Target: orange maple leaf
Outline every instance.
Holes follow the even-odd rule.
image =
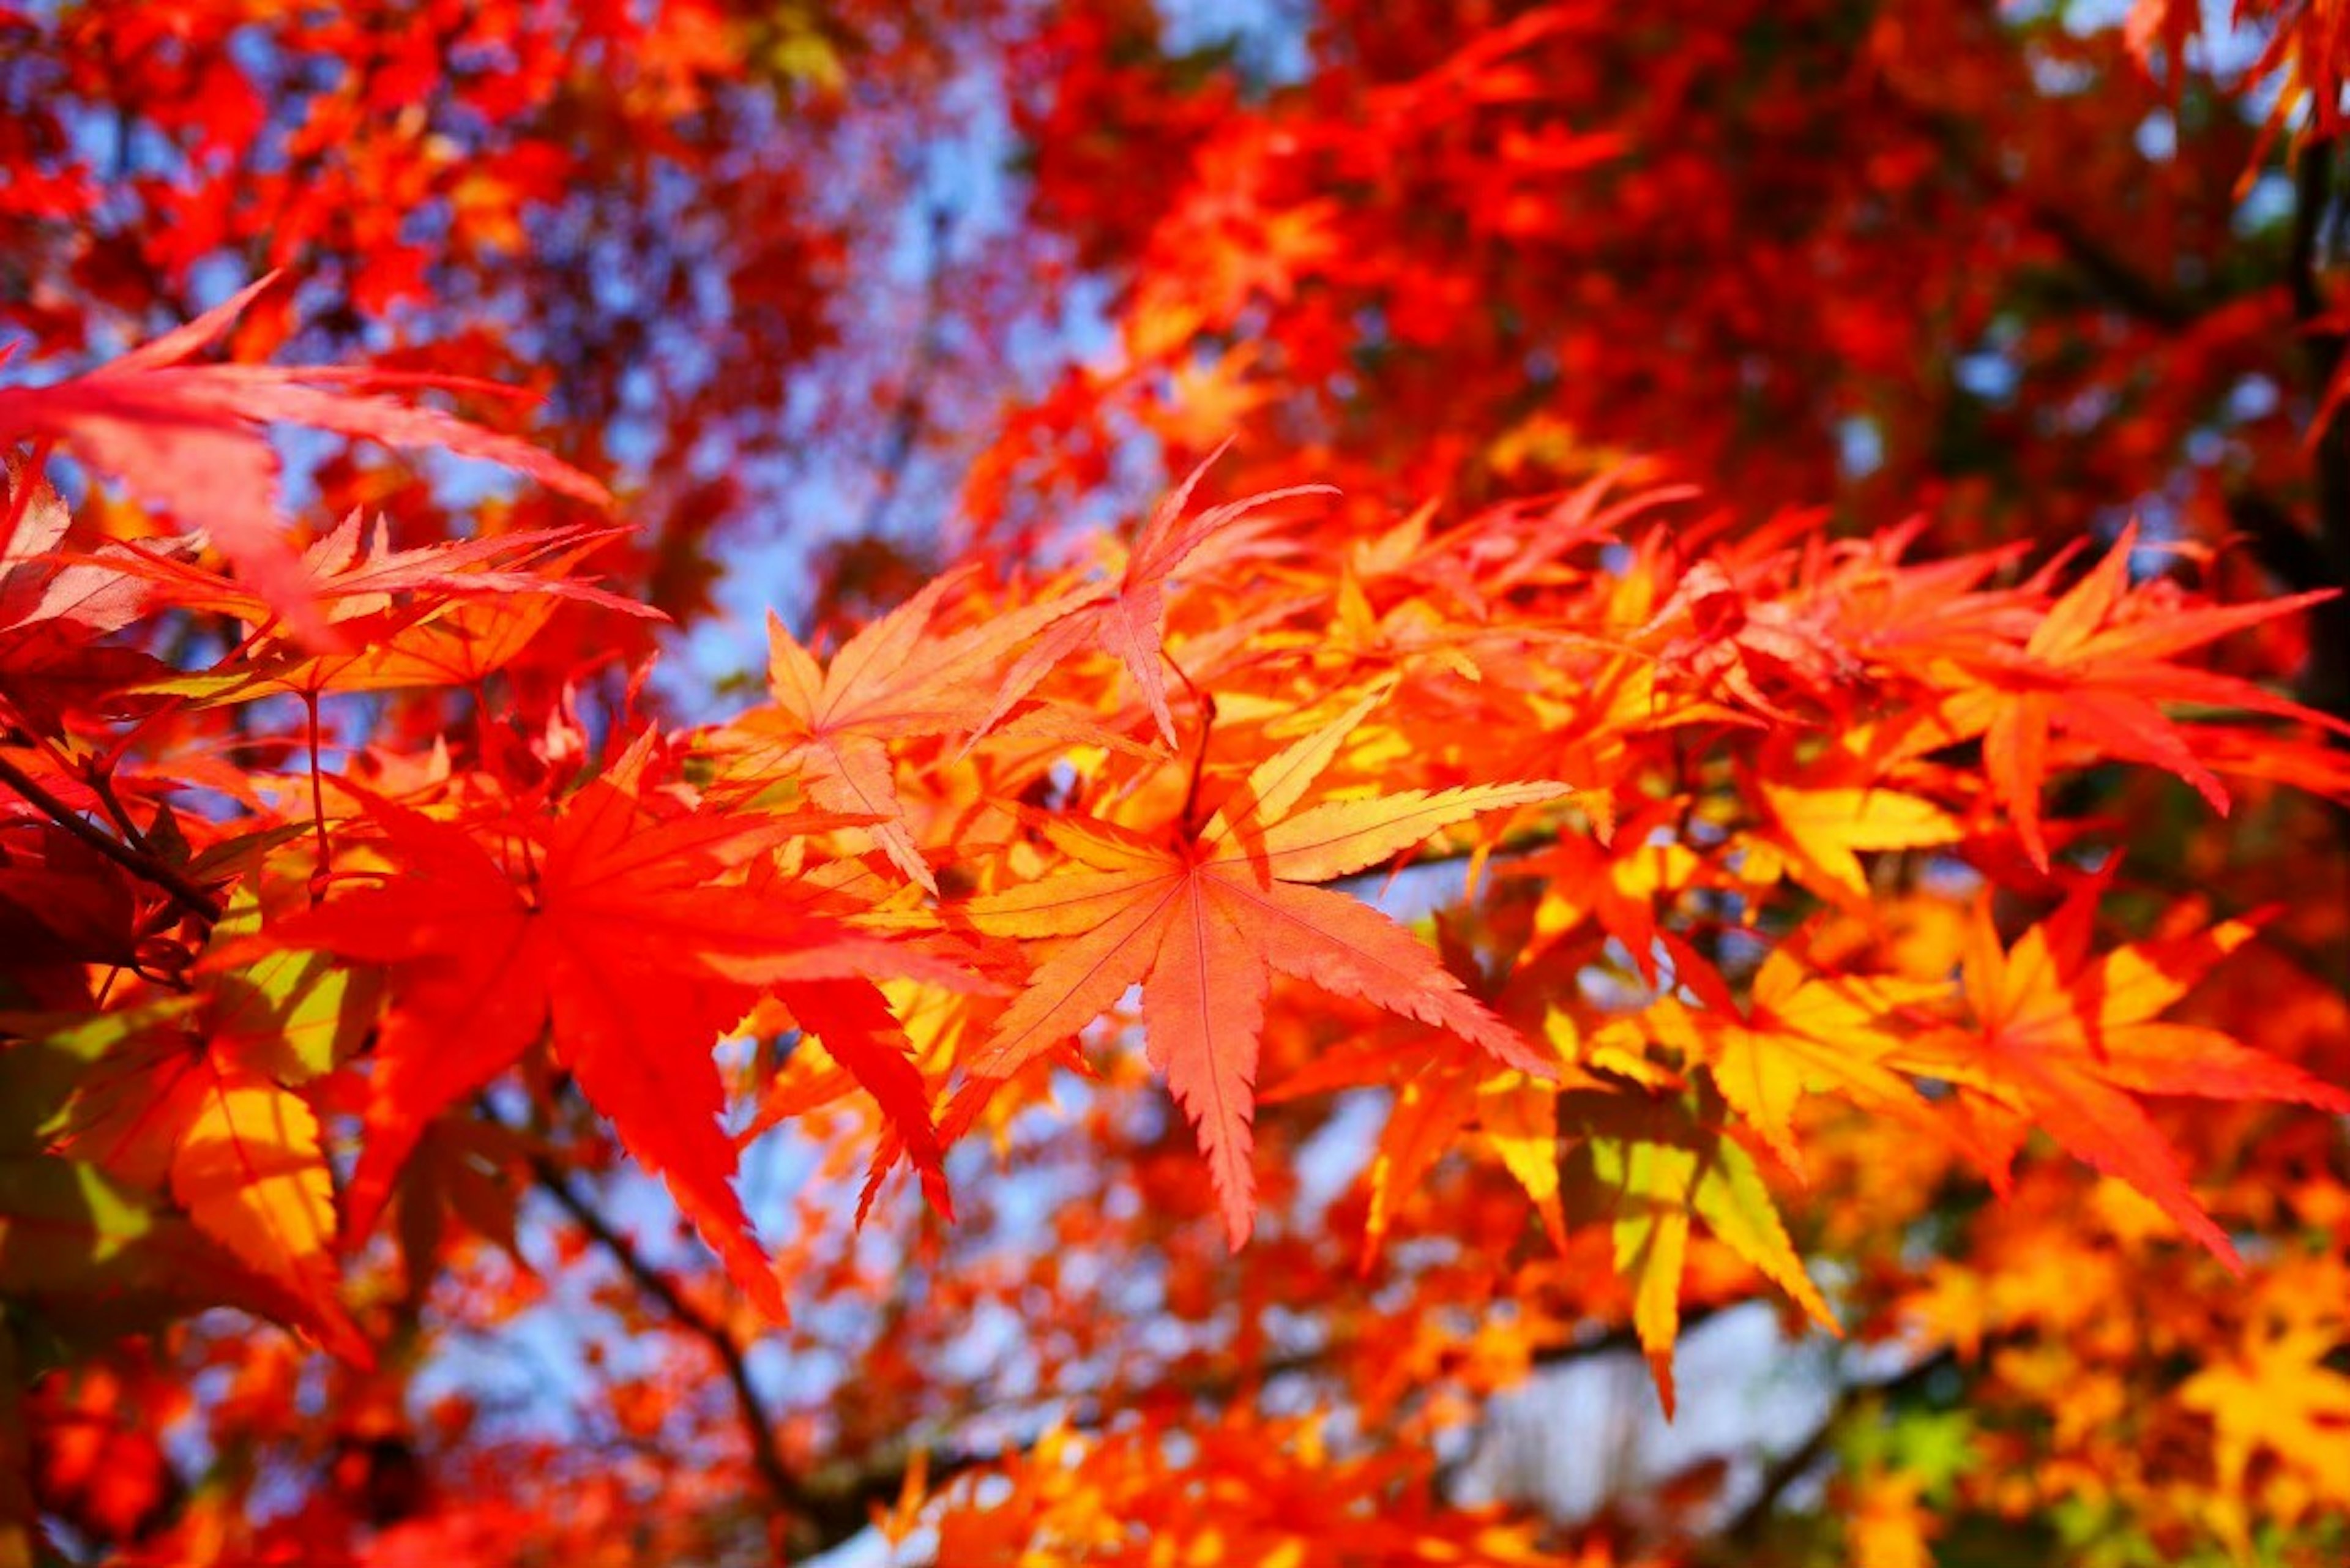
[[[953,634],[931,636],[928,624],[941,597],[969,575],[960,570],[936,579],[889,614],[860,629],[839,649],[827,668],[773,615],[769,624],[771,705],[747,715],[716,735],[729,784],[760,788],[793,777],[816,805],[868,819],[867,830],[899,870],[935,895],[937,881],[909,828],[887,742],[980,727],[998,663],[1007,650],[1062,611],[1058,600],[1030,607]]]
[[[1758,777],[1754,789],[1773,820],[1756,836],[1787,855],[1787,870],[1812,890],[1849,909],[1868,909],[1869,886],[1856,852],[1929,848],[1956,843],[1963,835],[1960,823],[1930,799],[1875,784],[1783,784]],[[1748,873],[1760,878],[1763,869],[1758,865]]]
[[[2194,934],[2137,943],[2091,958],[2089,944],[2098,888],[2091,887],[2002,950],[1986,901],[1978,905],[1960,973],[1972,1028],[1944,1027],[1904,1046],[1890,1061],[1902,1068],[1954,1083],[1968,1099],[1985,1147],[1994,1152],[1992,1179],[2004,1187],[2008,1164],[2031,1125],[2038,1125],[2074,1156],[2137,1188],[2230,1268],[2241,1272],[2242,1264],[2229,1239],[2190,1194],[2180,1157],[2135,1096],[2145,1094],[2222,1099],[2293,1101],[2340,1114],[2350,1113],[2350,1094],[2209,1026],[2158,1021],[2220,960],[2251,936],[2251,926],[2235,920]]]
[[[993,936],[1068,939],[1036,968],[971,1066],[983,1080],[1000,1080],[1109,1011],[1131,985],[1141,983],[1147,1054],[1193,1122],[1236,1249],[1248,1237],[1254,1214],[1249,1121],[1270,970],[1451,1032],[1515,1068],[1553,1079],[1560,1066],[1473,999],[1426,946],[1360,900],[1305,885],[1357,873],[1484,810],[1538,804],[1565,794],[1565,785],[1538,781],[1297,805],[1381,694],[1375,694],[1259,765],[1196,835],[1179,829],[1171,845],[1104,820],[1049,820],[1040,829],[1073,863],[1035,882],[977,898],[965,907],[975,927]]]
[[[1138,535],[1119,580],[1082,594],[1010,667],[1003,687],[979,729],[988,730],[1064,658],[1090,644],[1118,657],[1149,706],[1163,739],[1172,747],[1178,740],[1167,694],[1162,642],[1166,611],[1165,592],[1171,576],[1213,538],[1217,540],[1216,558],[1228,561],[1245,539],[1232,524],[1270,504],[1300,496],[1338,493],[1332,486],[1315,484],[1290,487],[1250,496],[1184,520],[1181,513],[1203,473],[1231,444],[1229,441],[1204,460],[1160,503]]]
[[[435,604],[442,597],[543,594],[578,600],[640,618],[666,618],[656,609],[589,583],[543,570],[546,559],[593,546],[628,530],[582,525],[520,531],[395,550],[390,547],[388,521],[379,514],[370,529],[357,509],[303,550],[292,568],[290,583],[346,639],[355,629],[369,636],[400,621],[397,595],[423,593]],[[276,609],[255,589],[182,559],[156,553],[134,542],[98,557],[70,557],[157,583],[156,597],[177,607],[231,616],[255,627],[274,622]]]
[[[803,1029],[817,1037],[827,1055],[875,1100],[896,1135],[877,1148],[857,1212],[860,1223],[869,1210],[882,1181],[900,1148],[910,1156],[932,1207],[951,1220],[953,1213],[942,1170],[942,1153],[931,1115],[931,1088],[913,1055],[913,1048],[881,990],[868,979],[789,982],[774,987],[775,996]],[[756,1130],[779,1119],[780,1111],[763,1104],[751,1127]]]
[[[1806,1094],[1827,1090],[1857,1105],[1931,1128],[1929,1109],[1905,1077],[1887,1064],[1902,1042],[1891,1024],[1898,1012],[1944,991],[1941,982],[1808,973],[1795,948],[1782,944],[1760,965],[1742,1012],[1717,978],[1681,961],[1676,977],[1707,1003],[1693,1008],[1673,994],[1662,997],[1640,1017],[1641,1026],[1656,1038],[1706,1064],[1723,1096],[1789,1169],[1801,1175],[1804,1168],[1794,1133],[1795,1108]]]
[[[197,1034],[174,1025],[184,1008],[154,1009],[157,1028],[139,1031],[99,1075],[78,1112],[71,1142],[114,1171],[146,1188],[168,1188],[199,1229],[298,1306],[297,1321],[334,1354],[356,1365],[372,1365],[372,1352],[341,1303],[333,1254],[336,1232],[331,1175],[317,1115],[301,1096],[242,1060],[228,1032],[199,1025]]]
[[[2266,691],[2249,680],[2173,662],[2171,656],[2333,597],[2332,589],[2237,606],[2183,608],[2172,601],[2177,587],[2160,581],[2132,589],[2127,579],[2137,531],[2133,522],[2093,570],[2053,605],[2022,648],[1977,669],[1986,684],[1954,695],[1943,710],[1955,739],[1981,735],[1985,770],[1994,793],[2011,813],[2026,852],[2043,873],[2050,863],[2038,803],[2048,768],[2052,732],[2062,731],[2099,755],[2123,758],[2167,770],[2192,785],[2223,815],[2230,807],[2226,792],[2183,731],[2161,711],[2165,702],[2194,702],[2252,711],[2345,730],[2340,722]]]
[[[229,615],[258,628],[242,645],[243,659],[216,669],[144,682],[141,692],[190,700],[201,706],[250,701],[283,692],[299,696],[476,682],[512,660],[567,599],[645,618],[662,619],[661,613],[567,575],[579,559],[623,530],[575,527],[525,531],[392,551],[382,518],[367,537],[356,511],[306,549],[296,564],[296,581],[317,614],[323,616],[341,651],[317,653],[278,634],[276,608],[239,583],[134,544],[93,559],[114,562],[125,576],[153,581],[158,599],[183,609]]]

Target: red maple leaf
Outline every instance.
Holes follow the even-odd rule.
[[[577,794],[544,834],[523,836],[516,877],[465,830],[384,801],[371,806],[396,877],[272,927],[270,941],[393,965],[394,1002],[383,1028],[366,1118],[369,1138],[349,1189],[348,1237],[364,1236],[380,1213],[401,1164],[432,1118],[510,1066],[543,1034],[635,1157],[664,1176],[681,1208],[762,1309],[784,1316],[781,1289],[731,1186],[736,1152],[718,1124],[724,1095],[711,1047],[771,983],[847,979],[868,972],[924,972],[942,967],[903,946],[856,932],[775,889],[723,879],[730,863],[774,836],[764,820],[706,814],[660,821],[621,788],[599,779]]]

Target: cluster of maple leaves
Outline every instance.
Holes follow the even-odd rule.
[[[752,1096],[755,1128],[855,1087],[879,1111],[874,1177],[906,1158],[946,1210],[942,1145],[1022,1101],[1139,986],[1139,1045],[1193,1124],[1234,1246],[1255,1214],[1249,1128],[1261,1077],[1292,1096],[1357,1084],[1401,1087],[1371,1175],[1373,1242],[1451,1142],[1478,1126],[1563,1244],[1561,1147],[1615,1197],[1614,1253],[1667,1401],[1685,1256],[1700,1224],[1834,1327],[1779,1220],[1754,1151],[1800,1171],[1802,1101],[1835,1097],[1953,1142],[2001,1182],[2031,1128],[2133,1185],[2223,1261],[2237,1258],[2138,1094],[2284,1099],[2350,1112],[2350,1095],[2212,1029],[2163,1016],[2250,929],[2239,921],[2100,951],[2094,919],[2106,874],[2054,870],[2048,777],[2117,760],[2170,769],[2224,806],[2216,766],[2334,785],[2330,759],[2232,722],[2166,718],[2165,700],[2318,718],[2178,656],[2296,602],[2218,608],[2130,578],[2128,535],[2075,582],[1995,580],[2013,552],[1906,566],[1901,535],[1834,545],[1798,526],[1690,557],[1649,497],[1586,489],[1434,528],[1426,514],[1368,527],[1305,491],[1190,514],[1187,483],[1098,568],[1002,582],[973,562],[819,657],[774,622],[767,702],[703,730],[570,726],[460,771],[445,750],[263,780],[140,741],[222,709],[434,682],[481,691],[527,637],[531,604],[612,597],[568,574],[601,532],[590,524],[394,551],[350,521],[295,555],[275,530],[259,420],[291,417],[359,435],[519,457],[473,427],[294,371],[185,365],[234,316],[235,300],[179,335],[6,407],[51,443],[171,500],[243,573],[221,577],[167,540],[72,550],[68,508],[30,463],[11,483],[12,659],[8,909],[19,946],[11,1104],[29,1109],[11,1183],[10,1288],[65,1318],[146,1292],[255,1306],[361,1360],[369,1339],[342,1302],[337,1257],[371,1234],[431,1128],[543,1045],[641,1164],[658,1172],[749,1301],[780,1319],[789,1293],[734,1195],[719,1037],[797,1029],[811,1044]],[[1956,981],[1847,950],[1886,866],[1927,857],[2023,867],[2073,889],[2062,910],[2004,944],[1977,896]],[[1539,890],[1505,971],[1462,971],[1374,907],[1328,886],[1430,848]],[[1305,1055],[1263,1052],[1274,974],[1391,1014],[1401,1025]],[[197,608],[247,628],[220,657],[186,674],[125,666],[109,637],[148,617]],[[359,1158],[338,1204],[320,1108],[358,1109]],[[1740,780],[1735,814],[1691,817],[1690,767]],[[879,985],[940,987],[917,1043]],[[260,468],[239,509],[210,482]],[[234,785],[233,810],[172,804]]]
[[[1626,171],[1652,131],[1549,113],[1609,99],[1605,7],[1548,6],[1453,34],[1409,12],[1334,17],[1384,69],[1263,104],[1164,88],[1121,43],[1124,8],[1071,5],[1023,46],[1038,202],[1089,265],[1131,268],[1115,369],[1074,374],[1002,422],[962,493],[971,548],[863,624],[800,636],[770,617],[764,697],[681,722],[648,690],[647,627],[702,605],[675,574],[700,535],[639,536],[634,506],[578,464],[503,431],[506,351],[439,361],[420,350],[373,366],[277,366],[297,290],[266,281],[78,374],[0,386],[0,1558],[31,1555],[46,1521],[152,1560],[504,1558],[556,1538],[546,1499],[561,1496],[574,1541],[657,1514],[668,1553],[722,1552],[742,1493],[764,1487],[775,1541],[806,1544],[869,1519],[945,1561],[1160,1561],[1139,1521],[1175,1522],[1197,1560],[1677,1561],[1638,1521],[1602,1521],[1571,1541],[1517,1513],[1454,1506],[1431,1457],[1491,1397],[1598,1340],[1638,1348],[1669,1411],[1683,1322],[1765,1293],[1830,1333],[1910,1355],[1884,1397],[1967,1368],[1979,1470],[1942,1468],[1888,1441],[1848,1456],[1839,1511],[1866,1560],[1917,1563],[1933,1513],[2029,1517],[2061,1503],[2137,1521],[2150,1541],[2338,1542],[2350,1283],[2339,1003],[2248,905],[2261,884],[2291,895],[2293,850],[2232,877],[2223,853],[2201,898],[2141,877],[2135,825],[2217,822],[2248,804],[2255,823],[2331,821],[2350,799],[2349,724],[2280,694],[2327,591],[2228,596],[2202,543],[2131,525],[2083,535],[2090,477],[2050,480],[2069,546],[1975,542],[2002,514],[1980,493],[1934,521],[1862,528],[1774,502],[1826,492],[1836,464],[1812,433],[1755,454],[1734,420],[1691,430],[1670,469],[1598,445],[1695,397],[1818,431],[1914,357],[1908,249],[1943,235],[1917,215],[1842,225],[1889,190],[1933,208],[1944,174],[1997,173],[1950,129],[2009,78],[1981,17],[1878,19],[1877,187],[1809,192],[1798,233],[1658,339],[1772,346],[1767,376],[1747,353],[1603,352],[1642,244],[1735,244],[1788,195],[1687,137],[1684,161]],[[324,274],[360,319],[455,292],[435,270],[530,244],[520,213],[567,187],[543,116],[646,208],[757,57],[779,91],[838,70],[803,9],[427,8],[437,30],[273,17],[265,68],[230,47],[237,25],[96,6],[78,72],[135,58],[177,81],[147,112],[203,165],[276,125],[296,151],[210,213],[140,242],[144,281],[93,277],[92,300],[182,295],[223,249]],[[415,1376],[442,1321],[507,1321],[599,1247],[639,1303],[715,1357],[749,1436],[694,1413],[708,1368],[610,1374],[609,1418],[639,1447],[672,1450],[669,1469],[581,1476]],[[1008,1314],[1038,1361],[1097,1406],[974,1447],[1001,1388],[942,1380],[959,1339]],[[1036,545],[1035,515],[1098,483],[1097,446],[1147,428],[1170,454],[1202,455],[1134,526]],[[163,199],[3,140],[1,221],[43,241]],[[860,1323],[855,1384],[876,1408],[778,1422],[744,1360],[762,1339],[808,1347],[845,1303]],[[268,426],[514,472],[454,521],[377,464],[285,483]],[[722,1273],[663,1259],[599,1212],[580,1183],[608,1168],[599,1126],[653,1174]],[[2303,6],[2273,33],[2281,126],[2303,99],[2329,135],[2343,49],[2337,7]],[[317,1386],[347,1408],[310,1455],[329,1477],[273,1519],[253,1502],[253,1461],[227,1434],[316,1428]],[[744,1170],[777,1137],[811,1150],[842,1200],[745,1204]],[[1525,384],[1461,369],[1528,358],[1517,321],[1570,276],[1588,306]],[[2144,103],[2179,90],[2192,5],[2142,5],[2119,47],[2161,50]],[[193,1499],[125,1411],[213,1432],[222,1480]],[[694,432],[771,342],[751,328],[657,416]],[[1259,1397],[1301,1364],[1338,1368],[1335,1403],[1375,1441]],[[1704,84],[1709,24],[1642,82],[1647,111],[1685,112]],[[2236,368],[2291,305],[2237,312],[2176,353]],[[1100,169],[1139,138],[1182,193],[1164,212]],[[1344,1106],[1369,1106],[1343,1199],[1313,1190]],[[364,62],[334,88],[296,93],[254,75],[316,52]],[[779,245],[740,171],[718,182],[772,286]],[[88,351],[97,305],[47,298],[32,325]],[[563,1251],[536,1264],[519,1192],[546,1194]],[[1181,1348],[1116,1327],[1142,1257],[1148,1311]],[[400,192],[447,204],[437,240],[386,220]],[[432,128],[496,127],[494,156],[460,166]],[[2061,202],[2003,192],[2077,262]],[[616,380],[574,421],[648,418]],[[1964,266],[1937,266],[1960,317],[1987,319]],[[429,1506],[409,1483],[421,1428],[438,1428]],[[1050,1170],[1050,1214],[1020,1218],[1016,1179]],[[1055,1245],[1014,1268],[956,1237]],[[868,1219],[903,1248],[882,1271],[856,1251]],[[2145,428],[2189,418],[2135,384]],[[1916,62],[1961,38],[1938,89]]]

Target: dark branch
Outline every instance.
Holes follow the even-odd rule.
[[[2288,285],[2304,342],[2311,396],[2321,411],[2343,369],[2349,339],[2334,316],[2324,282],[2325,239],[2334,216],[2335,146],[2332,139],[2316,137],[2300,147],[2295,172],[2296,204],[2288,262]],[[2336,410],[2317,436],[2313,455],[2314,539],[2296,527],[2293,534],[2307,538],[2318,569],[2307,578],[2286,577],[2297,586],[2350,590],[2350,417]],[[2338,717],[2350,717],[2350,597],[2315,607],[2311,613],[2311,655],[2303,686],[2309,704]],[[2249,529],[2257,544],[2268,537],[2263,561],[2271,559],[2280,542],[2262,534],[2256,516]]]
[[[1841,1387],[1828,1413],[1804,1441],[1779,1457],[1766,1469],[1758,1492],[1721,1528],[1721,1538],[1741,1547],[1752,1545],[1788,1490],[1814,1469],[1825,1456],[1838,1426],[1856,1403],[1865,1398],[1889,1397],[1915,1388],[1943,1369],[1957,1365],[1956,1352],[1947,1348],[1917,1360],[1898,1373],[1884,1378],[1847,1383]]]
[[[218,921],[224,910],[218,898],[158,856],[121,842],[78,813],[5,756],[0,756],[0,782],[49,817],[57,826],[131,874],[164,890],[186,910],[208,921]]]
[[[802,1512],[816,1525],[816,1550],[830,1550],[866,1527],[875,1506],[887,1506],[900,1494],[912,1456],[910,1449],[894,1447],[854,1466],[829,1467],[818,1484],[810,1485],[811,1501]],[[1058,1413],[1058,1422],[1076,1430],[1098,1428],[1118,1408],[1156,1404],[1163,1393],[1206,1406],[1231,1399],[1244,1390],[1281,1377],[1312,1376],[1358,1345],[1342,1345],[1263,1360],[1239,1370],[1222,1370],[1205,1376],[1175,1372],[1155,1389],[1123,1391],[1118,1407],[1083,1407]],[[1627,1324],[1535,1352],[1533,1360],[1537,1366],[1555,1367],[1638,1351],[1636,1332]],[[957,1476],[1005,1461],[1025,1449],[1024,1442],[988,1449],[930,1449],[926,1480],[934,1493]],[[1683,1331],[1692,1331],[1727,1308],[1709,1303],[1684,1314]]]
[[[752,1463],[763,1485],[778,1507],[793,1514],[814,1515],[819,1507],[785,1461],[776,1441],[775,1422],[752,1382],[743,1349],[727,1327],[697,1306],[582,1194],[566,1171],[544,1154],[532,1154],[528,1162],[535,1179],[581,1230],[610,1256],[635,1286],[682,1330],[705,1343],[713,1354],[733,1393],[750,1445]]]
[[[2203,313],[2198,303],[2140,272],[2098,238],[2068,206],[2033,193],[1978,148],[1964,124],[1950,114],[1915,101],[1897,89],[1890,93],[1895,106],[1933,140],[1956,168],[1987,194],[2010,202],[2033,228],[2054,242],[2082,275],[2111,305],[2152,326],[2178,331],[2194,324]]]
[[[2324,315],[2325,300],[2317,276],[2321,266],[2320,244],[2331,202],[2333,144],[2329,139],[2314,139],[2300,149],[2295,171],[2295,208],[2288,259],[2288,280],[2297,320],[2307,326]],[[2338,358],[2342,339],[2338,333],[2322,335],[2331,338],[2332,354]],[[2321,374],[2330,373],[2332,362],[2321,361],[2317,368]]]
[[[2285,590],[2295,593],[2350,586],[2350,561],[2299,524],[2285,508],[2262,493],[2245,492],[2229,497],[2229,516],[2248,539],[2262,566]]]

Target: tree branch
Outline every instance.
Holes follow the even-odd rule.
[[[2264,494],[2246,490],[2228,497],[2229,518],[2246,536],[2262,568],[2289,592],[2298,593],[2350,585],[2350,559],[2331,559],[2323,541],[2297,522],[2286,508]]]
[[[735,1402],[748,1439],[754,1469],[778,1509],[811,1518],[821,1511],[819,1501],[810,1494],[785,1461],[775,1438],[775,1422],[752,1381],[743,1349],[728,1328],[693,1303],[581,1192],[559,1165],[544,1154],[531,1153],[528,1162],[534,1179],[580,1229],[609,1255],[633,1284],[682,1330],[705,1343],[718,1361]]]
[[[1955,1351],[1948,1347],[1917,1360],[1889,1377],[1843,1384],[1826,1416],[1802,1443],[1783,1454],[1765,1469],[1760,1490],[1720,1531],[1720,1538],[1742,1548],[1753,1545],[1784,1494],[1825,1457],[1838,1425],[1860,1398],[1897,1395],[1918,1386],[1940,1371],[1958,1364]]]
[[[1950,114],[1918,102],[1888,83],[1888,96],[1898,109],[1930,138],[1960,172],[1989,194],[2013,202],[2029,223],[2054,244],[2108,303],[2150,325],[2175,331],[2193,325],[2203,314],[2199,303],[2144,275],[2104,244],[2064,203],[2048,201],[2027,189],[1973,145],[1960,120]]]
[[[861,1465],[831,1468],[821,1480],[808,1486],[809,1504],[801,1511],[816,1526],[815,1551],[831,1550],[867,1527],[874,1506],[886,1506],[900,1495],[912,1456],[910,1447],[869,1455]],[[1278,1377],[1308,1375],[1326,1367],[1341,1354],[1358,1345],[1342,1345],[1273,1358],[1239,1370],[1224,1370],[1203,1377],[1175,1372],[1156,1386],[1124,1392],[1118,1408],[1155,1404],[1158,1395],[1171,1393],[1197,1404],[1230,1399],[1245,1388]],[[1551,1368],[1638,1350],[1638,1340],[1630,1325],[1623,1324],[1587,1337],[1538,1350],[1532,1358],[1537,1367]],[[930,1449],[926,1477],[933,1493],[957,1476],[1005,1460],[1024,1450],[1024,1441],[990,1449]],[[1099,1427],[1112,1412],[1097,1408],[1061,1414],[1061,1424],[1079,1431]],[[1690,1332],[1727,1308],[1708,1303],[1683,1314],[1683,1332]]]
[[[60,827],[130,873],[164,890],[185,909],[207,921],[218,921],[224,908],[217,898],[181,871],[151,852],[143,852],[113,837],[82,815],[5,756],[0,754],[0,782],[36,807]]]
[[[2334,146],[2330,138],[2316,138],[2299,148],[2295,168],[2295,207],[2288,258],[2288,282],[2297,320],[2307,326],[2324,316],[2325,304],[2318,277],[2320,266],[2319,245],[2331,202]],[[2319,344],[2328,352],[2314,367],[2322,376],[2330,373],[2341,352],[2342,337],[2338,332],[2323,335],[2331,341]],[[2319,335],[2313,335],[2312,342],[2320,342]]]
[[[2303,333],[2311,396],[2321,411],[2343,368],[2349,340],[2332,314],[2322,279],[2324,239],[2334,213],[2334,141],[2316,137],[2299,148],[2295,171],[2296,202],[2286,278],[2296,319]],[[2306,586],[2350,590],[2350,421],[2336,410],[2317,437],[2312,458],[2315,518],[2311,550],[2323,573]],[[2350,718],[2350,596],[2314,607],[2309,614],[2312,633],[2305,695],[2311,705],[2339,717]],[[2264,561],[2277,552],[2279,543],[2271,535]],[[2252,530],[2256,544],[2265,536],[2256,528]]]

